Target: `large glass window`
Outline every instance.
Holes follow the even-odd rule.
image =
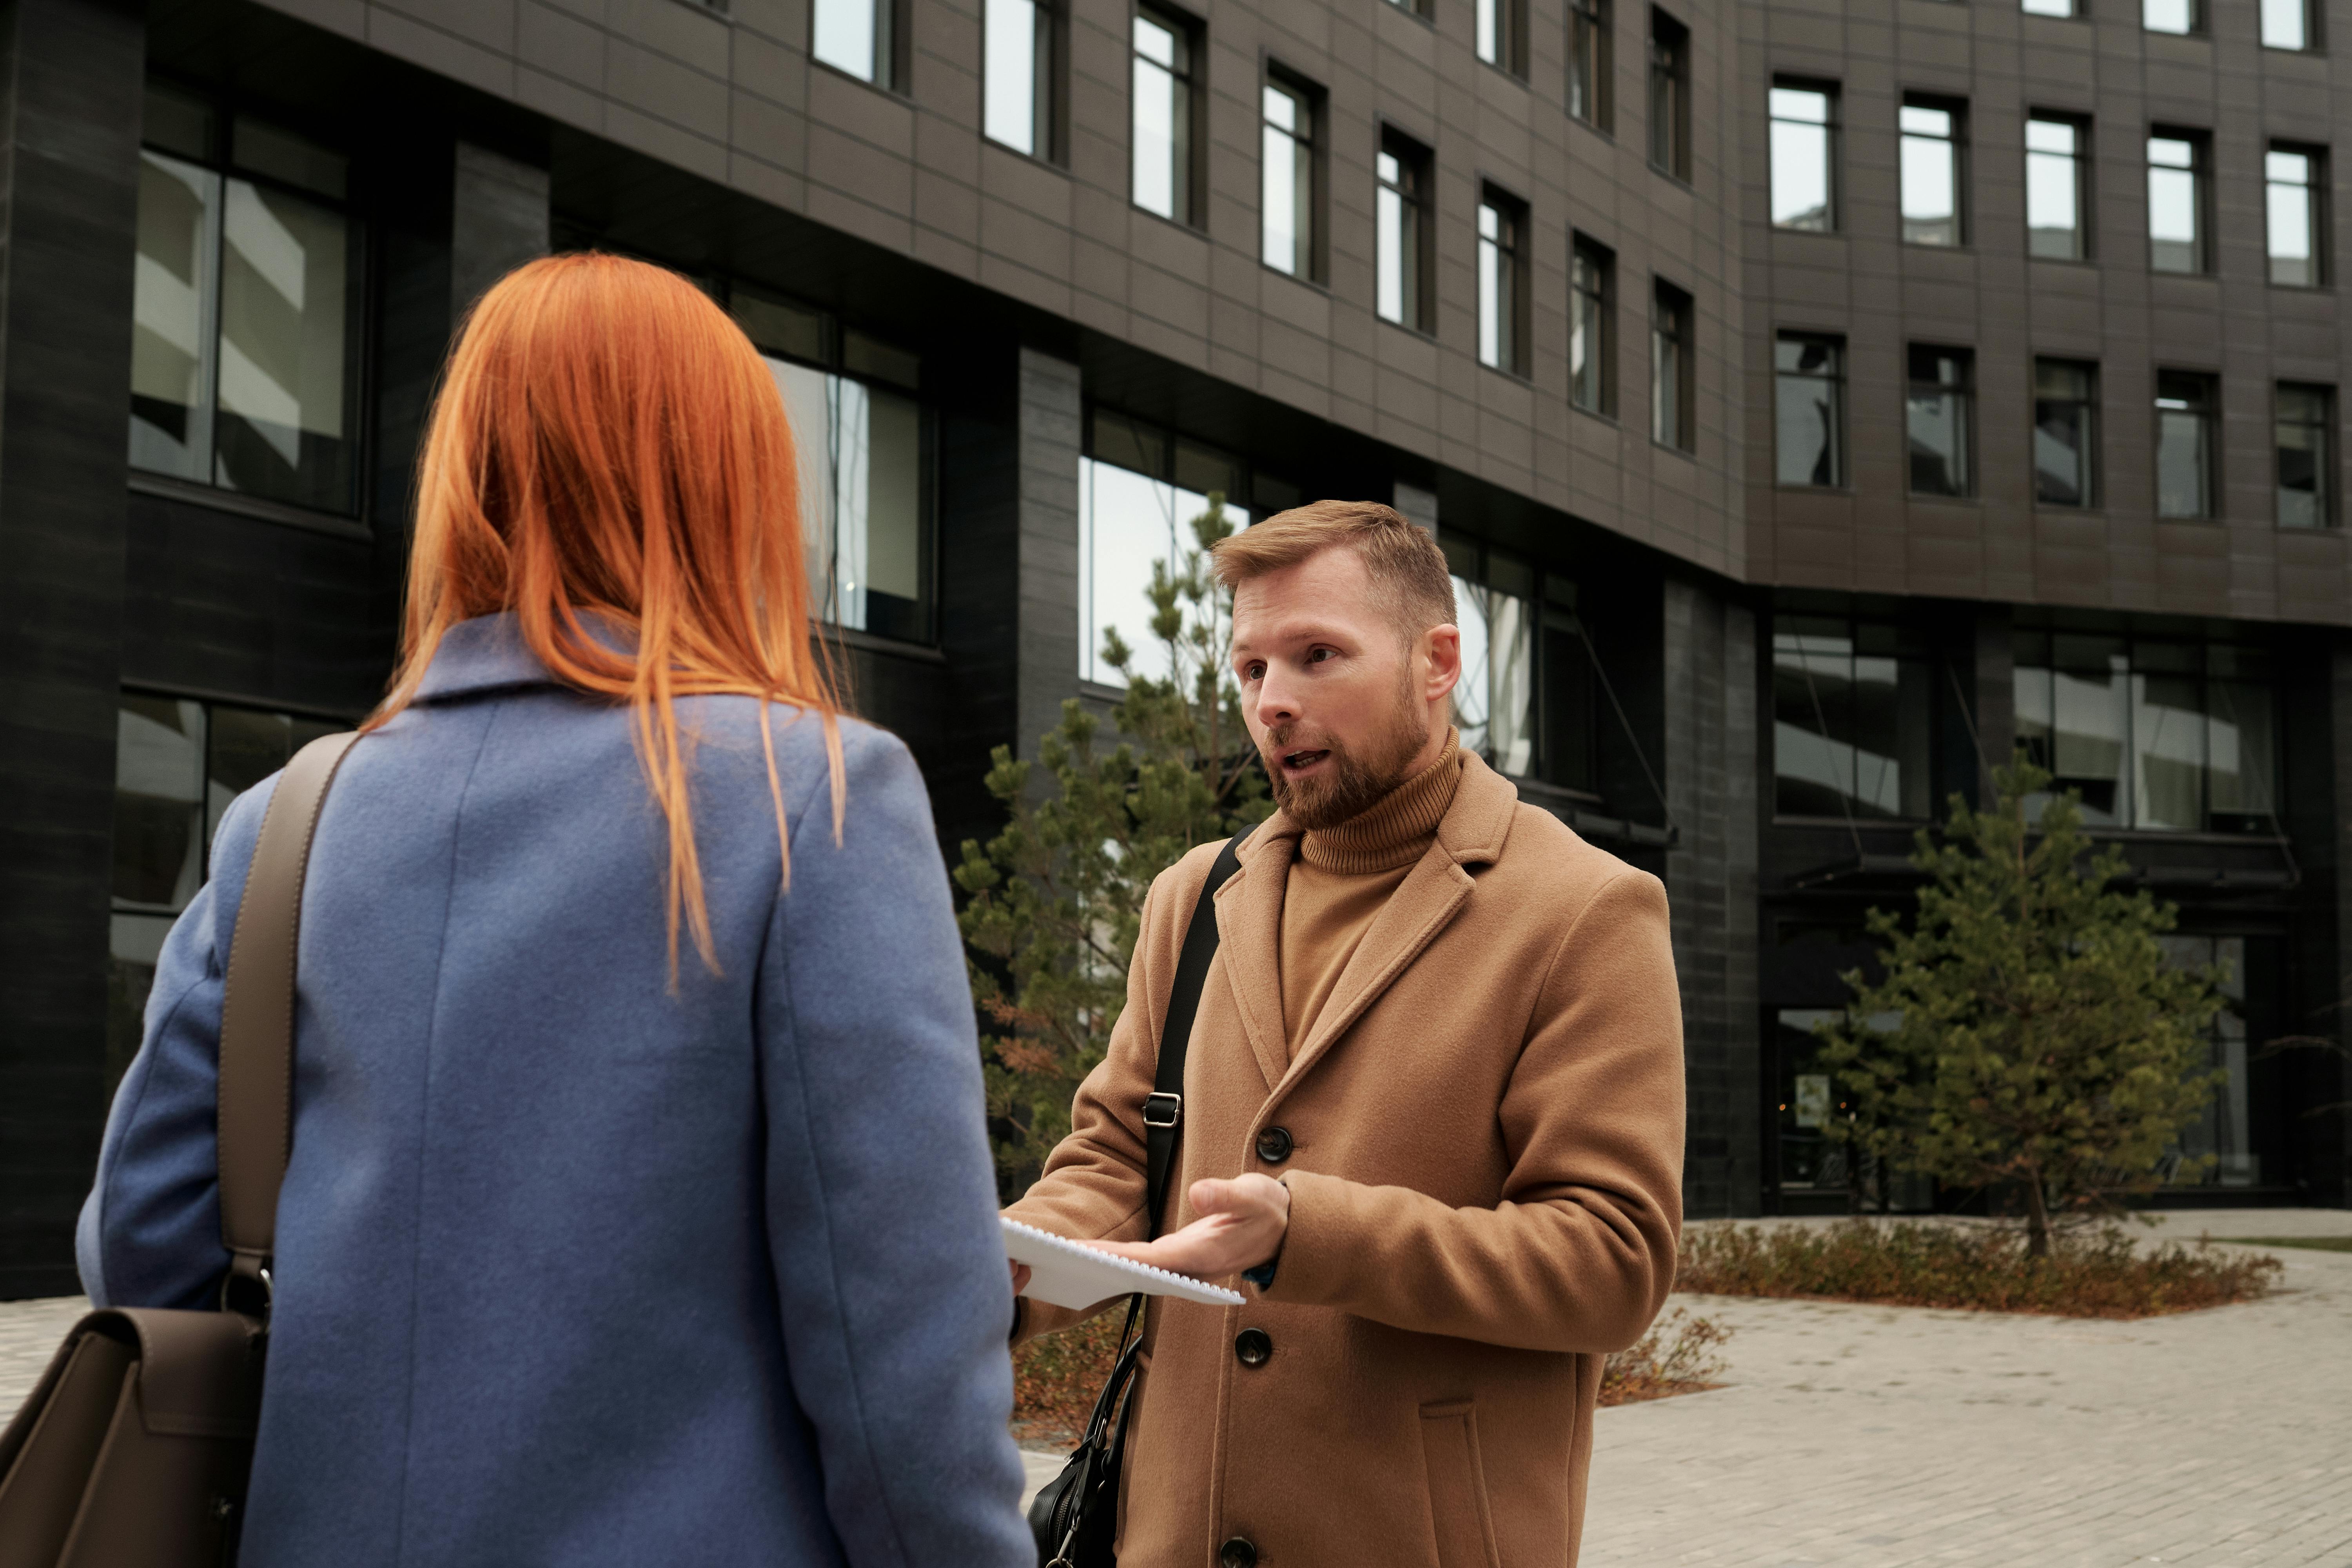
[[[1211,495],[1224,497],[1225,516],[1236,528],[1246,527],[1252,516],[1242,502],[1245,471],[1229,454],[1123,415],[1097,407],[1088,420],[1087,452],[1080,465],[1079,505],[1080,677],[1116,687],[1132,677],[1165,679],[1171,675],[1164,646],[1151,635],[1150,589],[1156,563],[1175,563],[1198,547],[1190,524],[1209,507]],[[1104,657],[1106,635],[1115,630],[1132,655],[1125,676]]]
[[[2150,265],[2157,272],[2200,273],[2207,270],[2205,231],[2204,146],[2201,138],[2177,132],[2158,132],[2147,138]]]
[[[1534,772],[1536,736],[1535,663],[1537,616],[1534,573],[1525,563],[1451,534],[1442,539],[1453,577],[1463,670],[1454,696],[1454,713],[1464,748],[1480,752],[1498,771],[1517,777]]]
[[[2313,528],[2332,526],[2336,519],[2333,498],[2336,486],[2333,431],[2333,388],[2281,382],[2275,390],[2276,516],[2280,527]]]
[[[1266,264],[1297,278],[1316,277],[1316,100],[1307,88],[1272,76],[1262,84],[1261,165],[1262,257]]]
[[[207,104],[163,87],[150,88],[138,204],[129,444],[131,467],[321,511],[354,514],[359,434],[357,381],[362,302],[360,228],[341,205],[347,184],[347,160],[304,139],[242,114],[225,118]]]
[[[2016,636],[2014,689],[2017,737],[2037,763],[2053,773],[2055,789],[2079,791],[2086,823],[2154,830],[2273,833],[2276,830],[2278,736],[2271,664],[2263,650],[2236,645],[2126,638],[2026,629]]]
[[[1527,0],[1475,0],[1474,23],[1478,58],[1515,75],[1525,76]]]
[[[1777,481],[1790,486],[1842,487],[1846,481],[1843,342],[1841,339],[1819,334],[1782,332],[1776,342]]]
[[[1960,107],[1947,100],[1907,100],[1899,110],[1903,237],[1907,243],[1953,247],[1965,243],[1963,214],[1964,119]]]
[[[1769,91],[1770,123],[1769,141],[1772,220],[1777,227],[1829,233],[1836,227],[1834,195],[1837,99],[1833,89],[1814,85],[1776,82]]]
[[[1652,319],[1652,425],[1654,440],[1687,452],[1696,447],[1693,405],[1695,380],[1693,355],[1694,310],[1690,295],[1660,279],[1654,283]]]
[[[1688,29],[1661,10],[1652,10],[1649,66],[1650,155],[1652,164],[1665,173],[1686,182],[1691,176],[1689,94],[1689,36]]]
[[[814,613],[828,623],[905,640],[928,642],[932,635],[933,571],[928,449],[921,405],[916,397],[920,361],[856,332],[836,334],[824,314],[739,287],[731,302],[738,320],[764,353],[784,401],[800,457],[802,519]]]
[[[2273,145],[2266,152],[2266,232],[2270,282],[2285,287],[2314,288],[2323,282],[2322,205],[2324,155],[2315,149]]]
[[[2201,0],[2142,0],[2144,26],[2148,31],[2181,35],[2203,32],[2205,25]]]
[[[1171,13],[1139,6],[1132,23],[1132,199],[1140,208],[1181,223],[1192,223],[1194,45],[1190,26]]]
[[[1608,248],[1580,235],[1572,239],[1570,278],[1570,395],[1573,405],[1605,415],[1615,413],[1614,372],[1614,255]]]
[[[2312,8],[2308,0],[2261,0],[2261,37],[2264,47],[2286,50],[2304,51],[2315,47]]]
[[[1837,617],[1776,616],[1773,626],[1775,809],[1780,815],[1920,820],[1931,815],[1931,740],[1936,701],[1927,651],[1906,626]]]
[[[211,842],[223,815],[235,797],[282,767],[301,744],[346,726],[320,720],[166,696],[125,692],[119,708],[106,1067],[110,1084],[121,1077],[141,1043],[143,1014],[162,944],[174,921],[209,876]]]
[[[1519,203],[1490,188],[1483,196],[1477,213],[1479,357],[1483,364],[1514,374],[1523,373],[1526,310],[1525,211]]]
[[[1612,69],[1610,0],[1570,0],[1569,68],[1567,99],[1570,114],[1604,132],[1610,127],[1610,80]]]
[[[2094,363],[2039,357],[2035,362],[2034,456],[2037,502],[2042,506],[2086,508],[2095,506],[2098,445],[2098,372]]]
[[[2169,934],[2158,938],[2172,966],[2198,970],[2219,968],[2223,1004],[2210,1026],[2209,1068],[2221,1070],[2225,1079],[2196,1121],[2184,1129],[2176,1150],[2174,1184],[2249,1186],[2261,1181],[2260,1158],[2252,1147],[2246,971],[2250,946],[2261,951],[2263,939]],[[2191,1160],[2201,1163],[2192,1173],[2179,1169]]]
[[[2158,516],[2172,518],[2209,518],[2218,515],[2214,468],[2218,395],[2215,377],[2197,373],[2158,372],[2156,395]]]
[[[811,19],[812,52],[816,59],[858,79],[887,89],[895,87],[895,60],[896,0],[813,0]]]
[[[1039,0],[984,0],[983,126],[986,136],[1018,152],[1043,158],[1054,157],[1054,11]]]
[[[1906,407],[1910,489],[1914,494],[1962,498],[1972,493],[1973,402],[1973,352],[1914,344],[1908,349],[1908,391]]]
[[[2086,132],[2079,121],[2035,114],[2027,121],[2025,134],[2029,253],[2035,257],[2078,260],[2088,257]]]
[[[1376,304],[1381,318],[1423,331],[1428,328],[1424,256],[1427,236],[1429,160],[1426,151],[1393,131],[1384,131],[1376,160]]]

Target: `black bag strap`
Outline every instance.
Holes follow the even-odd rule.
[[[1182,1116],[1182,1088],[1191,1032],[1208,970],[1220,942],[1213,900],[1217,892],[1238,868],[1237,850],[1251,830],[1246,828],[1223,845],[1200,891],[1187,929],[1165,1016],[1156,1067],[1154,1092],[1147,1097],[1143,1111],[1147,1145],[1147,1213],[1150,1238],[1159,1237],[1167,1184]]]

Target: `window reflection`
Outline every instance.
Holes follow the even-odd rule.
[[[124,693],[119,706],[106,1068],[110,1088],[128,1066],[142,1039],[142,1017],[160,951],[172,925],[210,875],[210,842],[233,799],[284,766],[299,747],[341,726],[324,721],[165,696]]]
[[[1190,524],[1208,509],[1212,490],[1226,496],[1225,517],[1236,529],[1247,527],[1251,514],[1238,502],[1244,478],[1238,463],[1225,454],[1108,410],[1097,410],[1090,422],[1090,454],[1081,459],[1079,478],[1080,676],[1101,684],[1122,687],[1131,679],[1168,679],[1173,673],[1165,646],[1151,633],[1150,592],[1155,563],[1176,563],[1198,546]],[[1106,634],[1115,628],[1133,655],[1124,676],[1103,657]]]
[[[1832,617],[1782,616],[1774,621],[1774,749],[1777,813],[1788,816],[1925,820],[1931,813],[1930,752],[1934,701],[1926,651],[1897,627]]]
[[[316,510],[347,513],[354,510],[360,246],[356,226],[334,203],[345,195],[345,159],[293,134],[240,116],[233,125],[227,172],[218,167],[219,127],[209,105],[159,86],[150,89],[138,201],[129,449],[132,467]]]
[[[2262,650],[2231,645],[2148,641],[2029,630],[2017,635],[2014,692],[2017,737],[2036,763],[2053,773],[2054,790],[2077,790],[2089,825],[2164,831],[2276,832],[2277,737],[2274,692],[2268,658]],[[2047,797],[2028,803],[2038,816]]]
[[[2222,971],[2219,987],[2225,1000],[2210,1028],[2209,1068],[2219,1068],[2227,1076],[2197,1120],[2183,1130],[2171,1161],[2173,1184],[2246,1187],[2261,1182],[2260,1156],[2252,1148],[2248,1047],[2246,970],[2249,942],[2245,938],[2172,934],[2158,937],[2169,963],[2178,968],[2197,969],[2217,966]],[[2191,1170],[2189,1162],[2212,1162]]]
[[[933,576],[929,459],[923,407],[908,389],[919,385],[920,358],[856,331],[838,332],[830,315],[739,285],[730,291],[730,311],[761,350],[782,398],[798,454],[801,512],[813,616],[825,622],[904,640],[925,641],[932,637]]]
[[[1532,573],[1522,563],[1490,554],[1485,568],[1486,583],[1456,574],[1453,579],[1461,643],[1462,673],[1453,700],[1463,748],[1480,752],[1499,773],[1522,777],[1533,772],[1535,739],[1535,634]],[[1450,559],[1476,573],[1475,553],[1457,545],[1448,551]]]

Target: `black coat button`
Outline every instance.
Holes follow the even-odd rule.
[[[1268,1163],[1280,1164],[1288,1158],[1294,1148],[1292,1137],[1284,1127],[1273,1126],[1260,1131],[1255,1142],[1255,1150],[1260,1159]]]
[[[1270,1358],[1273,1348],[1270,1337],[1262,1329],[1251,1328],[1243,1331],[1234,1340],[1234,1348],[1237,1358],[1244,1365],[1250,1367],[1261,1366]]]
[[[1235,1536],[1226,1541],[1220,1549],[1219,1559],[1220,1568],[1255,1568],[1259,1555],[1254,1543],[1244,1537]]]

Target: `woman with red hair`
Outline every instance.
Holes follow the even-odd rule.
[[[482,299],[452,357],[423,454],[403,657],[390,693],[347,758],[317,826],[301,921],[292,1150],[278,1211],[268,1375],[239,1562],[248,1568],[323,1564],[1028,1564],[1004,1334],[1012,1315],[961,954],[923,784],[899,742],[840,715],[810,625],[795,448],[765,363],[722,312],[676,274],[607,255],[535,261]],[[229,1259],[219,1235],[214,1113],[225,963],[271,780],[236,801],[220,825],[212,880],[174,927],[158,965],[142,1049],[118,1093],[79,1240],[83,1281],[100,1304],[196,1307],[215,1300]]]

